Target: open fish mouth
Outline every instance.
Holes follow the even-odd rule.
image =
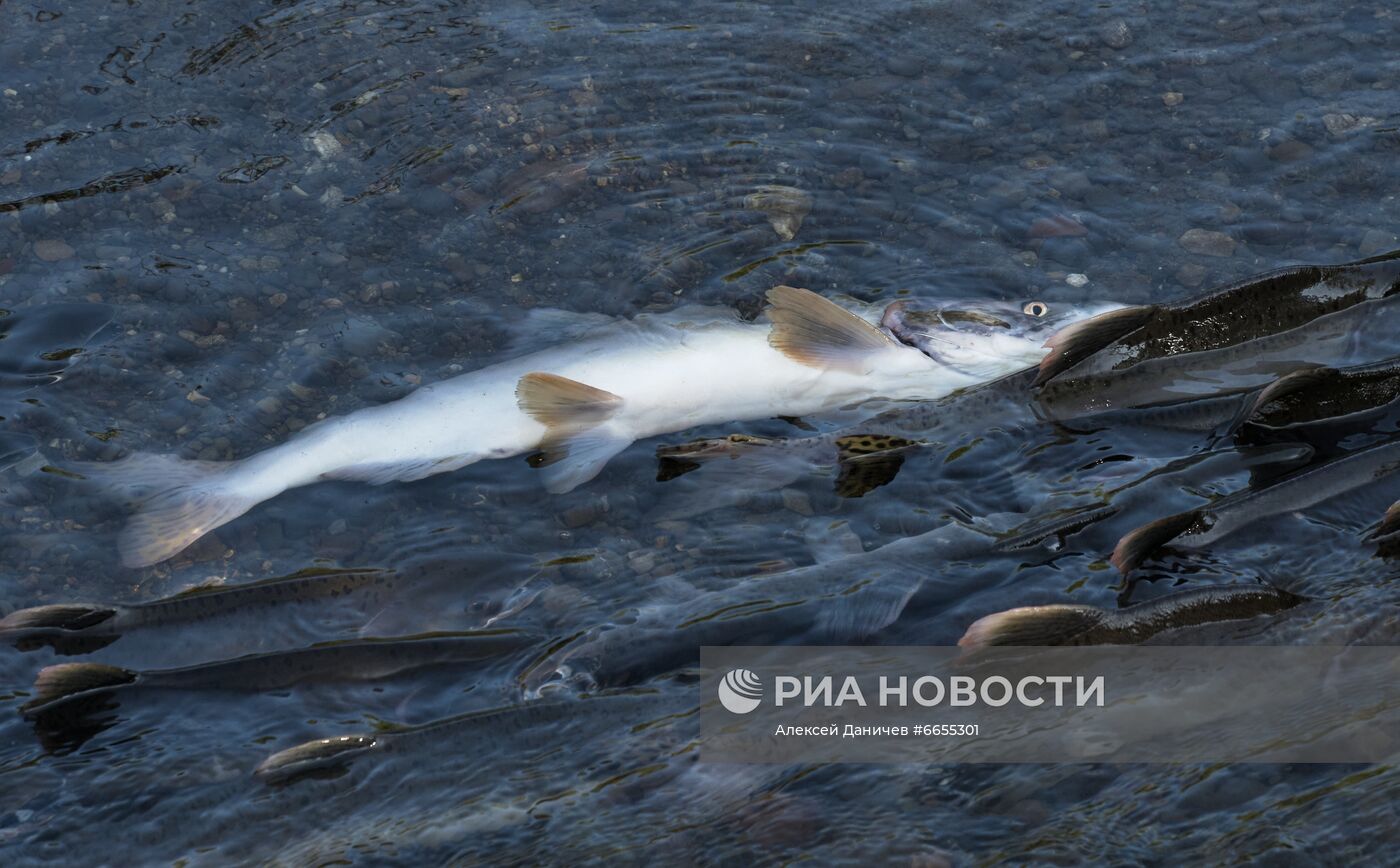
[[[979,301],[969,302],[927,303],[911,300],[902,300],[890,304],[883,313],[880,324],[897,340],[920,351],[941,364],[967,374],[975,374],[980,366],[993,359],[1019,359],[1030,365],[1037,363],[1044,354],[1043,343],[1061,327],[1086,316],[1086,310],[1070,305],[1053,306],[1041,301],[1021,303]]]

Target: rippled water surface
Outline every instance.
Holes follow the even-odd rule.
[[[894,481],[858,499],[837,497],[829,464],[767,490],[706,469],[658,483],[655,446],[734,431],[784,437],[805,433],[784,419],[695,430],[631,446],[594,481],[566,495],[547,495],[521,459],[485,463],[411,484],[320,483],[276,497],[153,569],[123,569],[114,550],[125,511],[63,465],[147,450],[216,461],[247,456],[324,417],[387,401],[552,337],[520,323],[537,307],[626,316],[700,302],[753,314],[778,282],[879,302],[905,289],[942,297],[1160,303],[1284,264],[1345,262],[1400,247],[1400,14],[1385,3],[778,3],[122,2],[9,2],[0,47],[0,587],[4,611],[57,602],[139,603],[197,587],[302,576],[314,590],[139,630],[77,658],[46,649],[0,654],[0,844],[5,862],[672,861],[703,864],[874,859],[919,866],[1002,862],[1376,864],[1396,823],[1397,774],[1390,766],[1040,766],[717,768],[694,763],[694,690],[683,660],[642,682],[646,694],[584,700],[567,714],[445,727],[398,740],[394,754],[279,788],[251,776],[266,755],[316,737],[393,729],[519,701],[520,673],[557,643],[658,607],[961,522],[999,532],[1088,501],[1208,447],[1199,434],[1051,425],[1012,405],[1003,418],[941,421],[932,446],[909,454]],[[1025,603],[1072,601],[1111,606],[1191,584],[1266,579],[1319,601],[1304,616],[1216,632],[1211,640],[1341,643],[1395,634],[1397,569],[1361,538],[1396,495],[1394,487],[1276,519],[1188,560],[1156,564],[1125,586],[1105,558],[1125,530],[1247,483],[1249,470],[1227,460],[1163,475],[1118,514],[1057,546],[919,565],[928,582],[877,642],[950,644],[977,616]],[[17,714],[42,666],[73,659],[155,670],[330,642],[488,629],[520,638],[483,660],[422,666],[367,682],[333,678],[277,689],[130,690],[114,697],[90,726],[44,729]],[[769,209],[774,185],[801,191]]]

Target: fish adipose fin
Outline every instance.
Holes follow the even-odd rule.
[[[237,462],[192,461],[164,455],[137,453],[118,461],[103,463],[86,463],[76,467],[85,476],[105,483],[139,504],[119,538],[119,551],[123,565],[130,567],[146,567],[172,557],[210,531],[240,516],[264,498],[235,492],[228,483],[232,469],[238,466]]]
[[[767,311],[772,327],[768,339],[771,346],[792,360],[811,367],[840,369],[863,374],[869,369],[869,356],[899,345],[893,339],[867,321],[810,290],[782,285],[768,291],[767,296],[770,306]]]
[[[610,459],[630,445],[632,439],[605,424],[624,402],[619,396],[558,375],[537,372],[523,375],[517,386],[516,393],[519,408],[547,428],[538,452],[528,458],[530,465],[541,470],[546,489],[552,493],[565,493],[595,477]]]
[[[1119,309],[1071,324],[1052,335],[1045,345],[1050,351],[1042,361],[1032,387],[1040,386],[1117,340],[1147,323],[1160,310],[1155,306],[1138,306]]]

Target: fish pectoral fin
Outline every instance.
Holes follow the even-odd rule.
[[[772,325],[768,341],[773,348],[794,361],[814,368],[834,368],[863,373],[868,369],[868,359],[873,354],[899,346],[894,340],[869,322],[810,290],[780,284],[767,292],[770,305],[767,312]]]
[[[541,444],[539,451],[529,456],[528,463],[541,471],[546,490],[556,494],[565,493],[596,477],[609,460],[621,452],[633,442],[631,438],[603,426],[577,429],[552,429]]]
[[[559,375],[541,372],[532,372],[521,377],[516,388],[517,403],[520,409],[541,424],[551,428],[584,428],[598,425],[610,418],[623,403],[622,399],[614,394]]]

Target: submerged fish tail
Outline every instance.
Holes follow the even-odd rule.
[[[146,567],[172,557],[209,532],[242,515],[256,504],[278,492],[252,493],[232,486],[232,472],[239,463],[184,460],[166,455],[137,453],[115,462],[86,464],[79,469],[83,475],[102,481],[139,504],[119,538],[119,551],[123,565],[130,567]]]

